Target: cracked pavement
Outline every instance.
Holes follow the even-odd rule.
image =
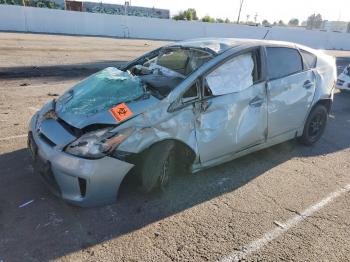
[[[129,40],[106,38],[0,33],[0,261],[216,261],[252,242],[297,215],[326,196],[350,183],[350,93],[336,93],[334,104],[326,131],[321,141],[312,147],[305,147],[292,140],[190,176],[179,176],[166,193],[145,195],[139,192],[131,180],[125,182],[115,204],[99,208],[85,209],[74,207],[66,204],[52,195],[33,171],[27,150],[25,137],[3,138],[24,135],[31,115],[47,101],[54,98],[52,94],[62,94],[65,90],[90,73],[119,61],[125,61],[165,43],[147,40]],[[350,193],[345,193],[245,259],[249,261],[350,261]],[[23,207],[18,206],[31,200],[35,201]],[[342,56],[350,56],[347,52],[336,52]]]

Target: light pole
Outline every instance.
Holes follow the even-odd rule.
[[[244,0],[240,0],[239,14],[238,15],[237,24],[239,24],[240,18],[242,7]]]

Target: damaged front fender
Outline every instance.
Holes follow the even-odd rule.
[[[118,148],[118,150],[134,153],[140,153],[142,152],[154,144],[166,140],[173,140],[178,141],[188,146],[195,155],[198,155],[198,150],[197,146],[194,119],[194,114],[191,104],[180,111],[171,113],[167,112],[168,107],[166,103],[162,103],[162,106],[158,107],[157,109],[151,110],[146,113],[141,114],[133,119],[130,120],[119,128],[124,128],[127,126],[133,126],[135,130]]]

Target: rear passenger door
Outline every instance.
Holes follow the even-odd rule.
[[[315,76],[312,70],[304,63],[301,55],[297,49],[282,47],[266,47],[266,55],[268,75],[267,89],[268,107],[268,138],[272,138],[293,131],[302,126],[308,110],[312,102],[315,89]]]

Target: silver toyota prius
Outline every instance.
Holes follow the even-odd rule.
[[[144,192],[165,189],[175,175],[188,172],[193,173],[285,141],[296,138],[303,144],[312,145],[323,135],[331,106],[336,77],[335,59],[319,51],[293,43],[259,40],[235,39],[197,39],[174,43],[150,52],[119,68],[110,67],[92,75],[71,88],[59,98],[48,103],[32,117],[29,128],[28,145],[32,155],[34,168],[56,195],[70,203],[81,206],[97,206],[115,202],[122,181],[128,174],[136,180]]]

